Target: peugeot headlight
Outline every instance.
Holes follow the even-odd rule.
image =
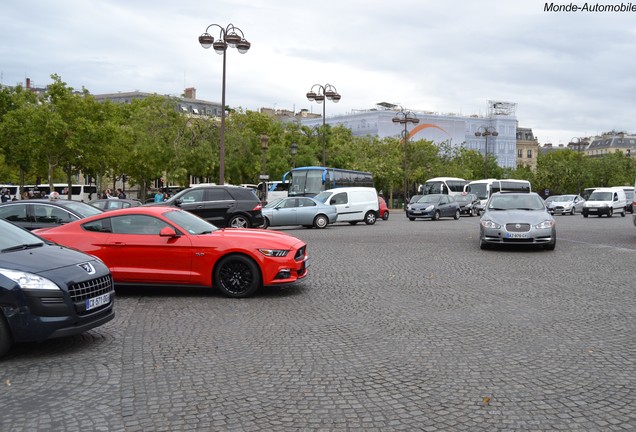
[[[536,229],[548,229],[554,227],[555,223],[555,221],[551,220],[546,220],[536,225],[535,226]]]
[[[60,290],[60,288],[52,281],[35,274],[9,269],[0,269],[0,274],[12,280],[18,284],[21,289],[30,290]]]
[[[494,222],[494,221],[486,219],[487,220],[483,220],[479,223],[481,223],[482,227],[489,229],[500,229],[501,227],[501,225]]]

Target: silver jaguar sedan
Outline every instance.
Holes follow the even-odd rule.
[[[500,192],[492,195],[485,206],[485,211],[480,220],[480,249],[486,249],[493,245],[539,245],[548,250],[554,250],[556,245],[556,226],[554,219],[547,209],[542,198],[537,193],[512,193]]]

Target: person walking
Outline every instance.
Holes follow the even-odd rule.
[[[117,198],[122,199],[126,199],[126,195],[122,189],[120,188],[118,188],[117,191]]]
[[[154,196],[154,202],[163,202],[164,200],[164,196],[163,192],[159,189],[158,188]]]

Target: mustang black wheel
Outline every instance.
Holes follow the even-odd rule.
[[[214,282],[227,296],[237,298],[247,297],[254,294],[261,285],[261,274],[257,265],[248,257],[241,255],[228,255],[220,260],[215,267],[214,274]]]

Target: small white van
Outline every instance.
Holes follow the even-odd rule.
[[[376,189],[371,187],[343,187],[328,190],[321,192],[313,198],[326,204],[335,206],[338,214],[337,222],[348,222],[353,225],[363,220],[367,225],[373,225],[377,220],[379,213],[379,208],[378,197]]]
[[[620,213],[622,217],[625,217],[627,204],[625,191],[621,188],[615,187],[610,187],[606,188],[596,188],[590,195],[583,206],[582,213],[586,219],[589,215],[596,215],[600,217],[605,214],[607,217],[611,217],[615,213]]]

